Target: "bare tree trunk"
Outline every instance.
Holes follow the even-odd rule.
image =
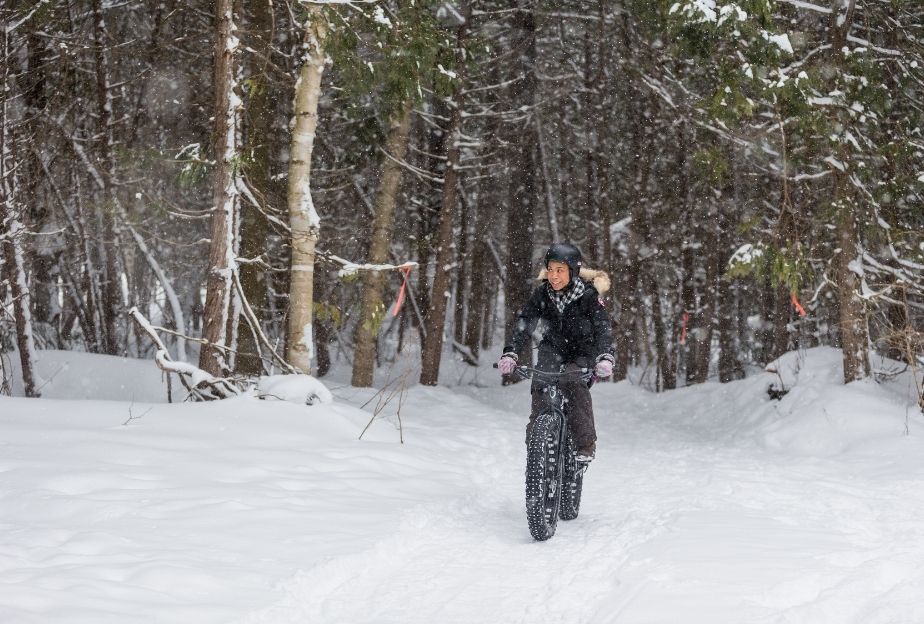
[[[36,384],[34,365],[36,359],[30,308],[30,292],[27,283],[22,248],[23,227],[19,221],[16,200],[15,164],[12,160],[14,151],[12,147],[12,124],[7,98],[0,99],[0,247],[2,254],[5,278],[9,286],[12,300],[24,392],[27,397],[40,397]],[[6,95],[13,92],[10,87],[11,49],[9,16],[0,14],[2,31],[2,59],[3,77],[0,87]]]
[[[286,358],[288,363],[303,373],[310,374],[313,348],[313,302],[315,247],[319,237],[320,220],[313,204],[310,189],[311,160],[318,119],[318,106],[325,60],[323,46],[327,31],[322,8],[317,5],[306,5],[308,16],[304,25],[306,44],[302,65],[294,96],[294,127],[292,133],[288,182],[289,223],[291,230],[291,254]]]
[[[730,278],[723,273],[728,264],[732,247],[734,242],[731,237],[729,220],[724,220],[721,226],[716,245],[717,262],[716,266],[717,272],[715,306],[716,330],[718,334],[718,377],[722,384],[743,377],[743,371],[738,356],[737,303]]]
[[[632,340],[634,335],[633,330],[638,310],[637,305],[637,289],[639,269],[639,262],[632,261],[635,255],[631,253],[624,260],[623,270],[616,272],[619,278],[615,288],[619,313],[617,330],[614,334],[616,355],[616,364],[614,368],[614,381],[620,381],[627,378],[630,362]]]
[[[461,126],[461,96],[457,96],[452,109],[448,135],[447,164],[444,177],[439,234],[439,246],[437,250],[436,264],[421,360],[422,367],[420,381],[422,385],[437,385],[443,341],[443,335],[449,291],[449,272],[447,268],[451,262],[453,253],[452,240],[454,217],[456,212],[459,156],[459,146]]]
[[[27,284],[21,242],[21,238],[24,233],[22,226],[9,210],[13,205],[8,182],[4,180],[3,196],[0,200],[0,245],[3,249],[3,256],[5,272],[4,276],[10,285],[16,330],[17,346],[19,353],[25,396],[30,397],[39,397],[34,369],[36,355],[30,310],[30,293]],[[7,174],[7,171],[0,171],[0,175]]]
[[[550,233],[553,241],[561,241],[558,220],[558,210],[554,196],[551,179],[551,174],[548,161],[548,156],[546,150],[546,138],[540,116],[537,111],[534,118],[537,137],[537,153],[540,161],[539,166],[542,173],[541,178],[543,189],[545,193],[545,201]]]
[[[44,32],[39,33],[41,25],[23,24],[25,32],[18,39],[27,49],[24,54],[28,66],[18,74],[28,78],[21,87],[26,116],[18,123],[22,128],[18,136],[36,136],[40,131],[41,122],[40,117],[48,105],[48,75],[54,65],[52,58],[54,54]],[[66,348],[61,339],[62,311],[58,304],[58,291],[57,284],[60,274],[61,252],[45,249],[35,244],[27,253],[25,260],[31,268],[30,291],[32,305],[34,330],[44,327],[55,331],[57,348]],[[22,218],[33,231],[41,231],[53,220],[53,209],[49,202],[44,201],[41,190],[44,164],[37,150],[25,149],[21,156],[23,162],[18,163],[16,196],[21,203]],[[7,90],[7,98],[15,93]]]
[[[529,124],[512,143],[514,151],[510,159],[511,182],[510,187],[510,205],[507,215],[507,229],[508,251],[505,286],[505,336],[511,336],[517,313],[529,298],[534,282],[532,257],[533,253],[537,195],[536,130],[533,124]],[[520,76],[512,99],[517,106],[532,107],[535,103],[537,85],[536,66],[537,53],[536,42],[536,15],[529,6],[520,8],[514,22],[519,31],[514,51],[518,58],[517,68]],[[521,364],[531,365],[532,361],[532,345],[528,340],[519,356]],[[516,383],[517,378],[505,376],[503,384]]]
[[[856,272],[861,265],[856,222],[851,210],[844,210],[837,224],[840,250],[838,255],[836,272],[839,298],[841,345],[843,355],[843,370],[845,383],[849,383],[869,376],[868,337],[864,304],[860,296],[860,277]],[[836,173],[835,178],[841,177]]]
[[[718,368],[719,382],[725,383],[741,377],[741,368],[737,358],[737,351],[735,338],[736,334],[736,326],[733,315],[734,305],[729,279],[724,276],[720,276],[718,286],[718,314],[717,329],[719,333],[719,347]]]
[[[460,187],[461,212],[457,253],[457,272],[455,290],[455,297],[453,327],[455,343],[459,345],[463,344],[465,337],[468,303],[469,261],[469,229],[472,216],[472,207],[464,191]],[[465,355],[463,356],[469,364],[477,364]]]
[[[241,234],[240,242],[241,256],[249,259],[264,258],[269,230],[266,217],[261,212],[262,208],[278,208],[283,196],[282,185],[271,178],[276,161],[273,154],[281,146],[275,126],[276,114],[276,96],[269,81],[268,68],[273,46],[273,0],[260,0],[252,4],[252,47],[259,52],[255,55],[248,55],[249,83],[244,122],[244,143],[246,152],[252,155],[251,161],[245,169],[246,182],[260,206],[256,206],[251,202],[242,202],[240,218]],[[240,264],[239,275],[241,288],[260,325],[263,321],[266,307],[267,285],[265,262],[249,262]],[[235,370],[248,375],[260,375],[264,369],[259,343],[246,317],[242,316],[238,323],[238,351]]]
[[[489,280],[487,275],[496,275],[496,272],[490,270],[491,260],[487,240],[487,236],[494,223],[496,212],[481,205],[479,200],[472,253],[470,293],[468,309],[468,316],[464,341],[471,354],[477,359],[481,350],[482,336],[488,311],[488,302],[494,299],[487,291],[496,292],[496,284],[500,284],[500,279]]]
[[[692,383],[704,383],[708,378],[712,352],[712,346],[713,332],[716,325],[716,294],[721,262],[721,251],[715,238],[707,237],[713,248],[707,250],[706,263],[706,281],[696,315],[697,321],[691,332],[696,345],[694,365],[695,375],[687,379]]]
[[[836,279],[838,294],[840,335],[843,358],[843,371],[845,383],[863,379],[871,374],[868,353],[869,338],[865,307],[860,295],[862,263],[857,222],[859,211],[848,185],[848,181],[845,172],[835,167],[832,172],[834,202],[838,212],[837,231],[840,249],[836,263]],[[835,65],[844,68],[844,47],[852,25],[856,0],[840,0],[834,4],[830,20],[831,52]],[[843,111],[835,111],[839,125],[848,127],[848,121]],[[836,158],[843,163],[849,163],[850,159],[844,154],[837,154]]]
[[[455,92],[450,103],[450,119],[447,131],[446,166],[443,182],[439,232],[439,245],[437,251],[436,264],[430,298],[430,306],[426,321],[426,330],[422,347],[420,384],[434,386],[438,382],[450,285],[450,266],[453,255],[453,229],[458,201],[460,150],[462,127],[463,90],[465,83],[465,40],[468,35],[468,20],[471,12],[467,2],[463,2],[460,10],[465,19],[456,31],[456,56],[459,63],[459,75],[455,85]]]
[[[334,325],[334,319],[327,313],[315,318],[315,327],[316,367],[315,376],[322,377],[328,373],[332,364],[330,353],[330,344],[336,337],[336,329]],[[331,281],[322,279],[315,284],[315,294],[320,302],[330,301]]]
[[[424,191],[428,199],[421,203],[418,210],[417,231],[417,260],[420,266],[415,289],[415,297],[418,309],[423,313],[430,308],[429,279],[429,265],[434,247],[433,240],[437,230],[440,207],[432,204],[433,193],[428,188]],[[439,156],[447,152],[446,140],[447,136],[444,128],[437,126],[431,126],[425,131],[427,156],[424,160],[424,167],[435,176],[443,176],[445,172],[445,161]],[[450,116],[443,100],[436,100],[433,104],[434,114],[439,117]],[[423,344],[426,332],[424,322],[417,321],[420,344]]]
[[[649,293],[652,303],[652,316],[655,334],[654,338],[657,357],[657,367],[661,383],[656,389],[659,391],[676,388],[676,372],[667,347],[667,337],[662,308],[661,299],[657,282],[654,276],[649,276]]]
[[[680,300],[681,308],[677,324],[683,344],[679,347],[685,363],[685,380],[688,385],[692,383],[696,375],[695,365],[696,359],[696,349],[698,344],[690,330],[696,323],[696,299],[694,255],[694,250],[686,244],[681,251],[681,272],[682,278]]]
[[[231,368],[225,357],[224,349],[228,347],[228,326],[230,313],[233,273],[236,269],[234,237],[238,208],[238,194],[235,184],[234,161],[237,151],[238,98],[235,92],[236,82],[236,42],[233,19],[232,0],[216,0],[217,35],[216,39],[214,80],[215,88],[215,114],[214,139],[216,159],[213,187],[213,202],[209,259],[203,329],[203,338],[208,342],[201,347],[199,368],[216,377],[221,377],[230,372]]]
[[[86,315],[83,330],[88,342],[90,352],[99,352],[102,348],[100,321],[100,301],[101,297],[98,289],[96,259],[94,255],[88,228],[86,209],[77,197],[77,214],[75,220],[82,247],[84,262],[83,273],[80,280],[80,288],[85,291],[86,295],[83,299],[86,303]]]
[[[374,218],[367,264],[381,264],[388,261],[394,223],[395,211],[403,169],[399,161],[403,161],[407,150],[412,114],[412,102],[408,101],[395,114],[391,120],[385,147],[386,155],[383,161],[381,184],[376,197]],[[384,318],[385,306],[382,300],[385,278],[383,271],[363,271],[362,279],[361,312],[354,334],[355,348],[351,384],[358,387],[370,387],[373,382],[377,345],[377,335],[381,320]]]
[[[98,209],[102,230],[99,248],[103,269],[102,300],[102,336],[104,353],[117,354],[119,350],[116,322],[121,305],[121,282],[116,261],[116,243],[113,177],[114,173],[113,146],[113,104],[110,92],[108,61],[106,53],[106,41],[108,37],[102,7],[102,0],[93,0],[94,27],[93,36],[96,76],[98,153],[100,162],[97,168],[103,183],[103,203]]]

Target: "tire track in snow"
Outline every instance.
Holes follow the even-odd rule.
[[[445,481],[456,489],[408,509],[400,522],[370,548],[328,560],[291,578],[282,588],[284,600],[244,621],[281,623],[306,621],[391,623],[570,622],[709,622],[902,622],[887,617],[889,599],[910,603],[924,584],[910,562],[924,552],[924,532],[914,522],[924,504],[907,506],[901,491],[914,487],[914,479],[888,485],[847,474],[836,460],[792,457],[766,451],[755,441],[753,415],[743,414],[724,388],[712,389],[705,406],[671,405],[667,398],[616,386],[595,394],[602,445],[588,475],[579,519],[560,523],[554,539],[537,544],[528,536],[523,505],[523,437],[525,394],[522,389],[488,390],[470,398],[444,390],[415,389],[408,407],[408,436],[437,447],[415,456],[448,458],[463,481]],[[889,536],[876,529],[879,516],[908,533],[907,553],[890,545]],[[444,477],[441,466],[430,475],[422,469],[420,479]],[[731,401],[715,419],[705,412]],[[454,439],[436,442],[444,428]],[[447,413],[464,417],[464,428]]]
[[[676,510],[639,505],[633,511],[612,507],[560,524],[554,539],[538,544],[528,535],[523,498],[525,455],[524,437],[525,415],[511,415],[509,410],[495,410],[480,402],[439,391],[419,392],[405,421],[416,421],[414,413],[427,414],[424,426],[431,434],[448,425],[435,409],[428,413],[433,404],[453,403],[453,413],[464,413],[472,427],[451,443],[454,461],[469,481],[461,490],[408,510],[398,526],[369,549],[332,559],[296,575],[281,587],[286,597],[279,603],[244,620],[248,622],[304,622],[307,618],[327,622],[423,623],[440,622],[474,624],[481,622],[580,622],[593,614],[598,596],[615,590],[620,584],[618,572],[633,548],[665,530]],[[410,428],[407,435],[423,434]]]

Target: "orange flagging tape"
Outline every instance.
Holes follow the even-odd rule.
[[[399,268],[403,275],[403,282],[391,311],[392,316],[397,316],[401,309],[405,300],[409,274],[413,267],[411,266],[407,266]]]
[[[803,317],[807,316],[807,312],[800,303],[795,293],[793,291],[791,294],[791,301],[798,314]]]

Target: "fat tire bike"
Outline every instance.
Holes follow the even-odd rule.
[[[536,541],[545,541],[552,537],[556,531],[558,520],[572,520],[579,516],[584,474],[587,468],[587,463],[577,461],[575,444],[568,426],[567,400],[559,387],[561,379],[578,379],[589,383],[593,378],[593,369],[585,368],[562,372],[548,372],[519,365],[514,370],[514,374],[524,379],[530,379],[540,382],[545,399],[545,406],[527,429],[526,496],[526,513],[530,533]]]

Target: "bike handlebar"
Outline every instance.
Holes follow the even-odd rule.
[[[543,381],[550,382],[556,382],[566,377],[575,376],[584,381],[588,381],[594,377],[594,370],[591,368],[583,367],[575,370],[556,372],[543,371],[523,365],[519,365],[514,368],[514,373],[525,379],[534,378],[538,378]],[[498,369],[498,364],[494,363],[493,368]]]

